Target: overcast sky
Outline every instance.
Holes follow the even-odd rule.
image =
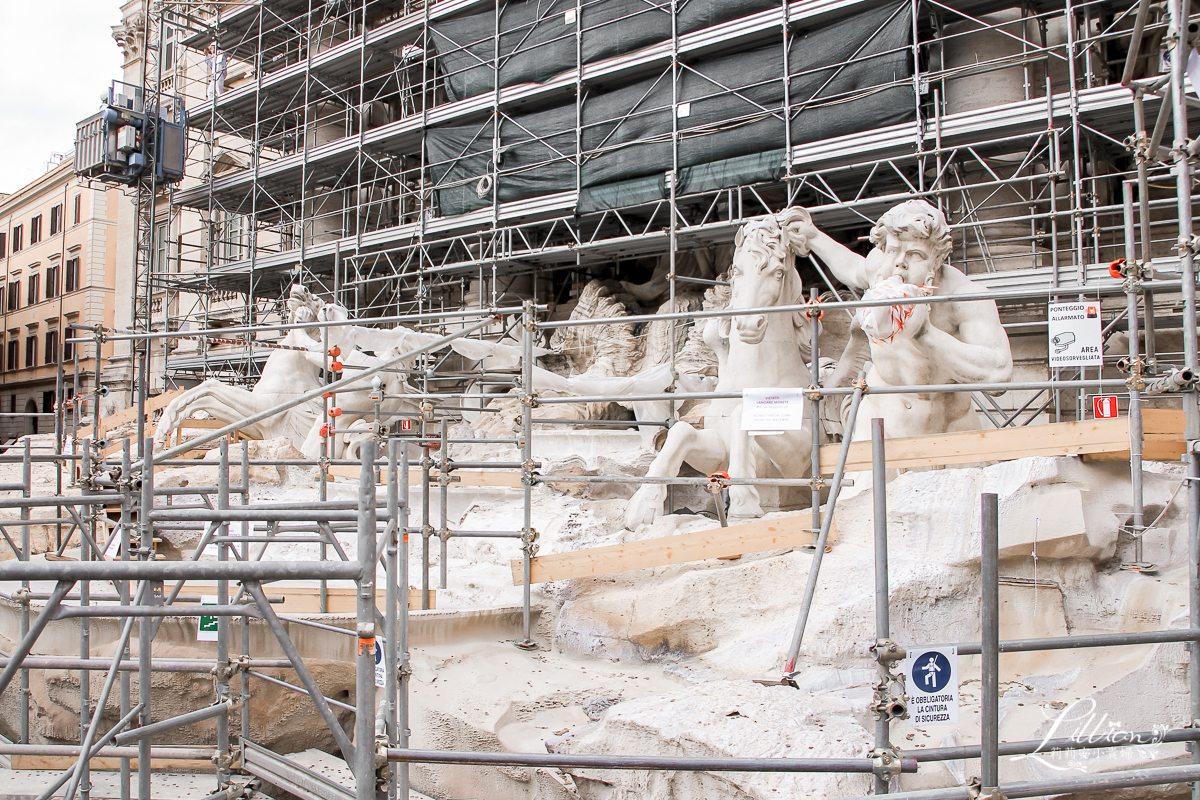
[[[0,0],[0,194],[13,192],[43,174],[52,153],[73,150],[75,124],[98,109],[100,94],[112,80],[120,78],[122,58],[110,31],[120,20],[119,0]]]

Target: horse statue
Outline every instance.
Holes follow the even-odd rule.
[[[155,433],[156,446],[161,446],[190,414],[201,411],[226,424],[232,424],[310,391],[322,384],[327,360],[320,342],[322,335],[320,327],[291,329],[266,360],[259,380],[251,390],[231,386],[217,379],[209,379],[179,395],[164,409]],[[312,400],[242,427],[241,432],[252,438],[265,439],[284,437],[299,445],[306,457],[315,458],[321,455],[321,424],[323,406],[321,400]],[[347,313],[344,308],[323,302],[304,287],[297,285],[292,288],[287,303],[289,324],[345,320]],[[372,416],[369,379],[353,384],[338,393],[338,404],[347,410],[337,420],[337,428],[345,429]],[[418,409],[416,403],[404,395],[412,391],[402,376],[393,371],[378,373],[383,383],[385,400],[380,410],[388,412]],[[348,367],[368,367],[377,363],[386,353],[373,357],[352,349],[341,358]],[[335,437],[331,457],[343,457],[349,443],[344,439]]]
[[[664,445],[648,469],[646,477],[674,477],[685,462],[706,475],[723,469],[735,478],[808,476],[811,466],[812,420],[806,416],[802,430],[755,436],[741,430],[741,399],[713,399],[700,429],[681,421],[671,426]],[[703,339],[719,358],[716,392],[739,392],[749,388],[806,387],[811,373],[806,361],[811,355],[810,323],[803,313],[777,313],[708,319]],[[809,216],[798,208],[743,225],[735,239],[736,248],[731,269],[729,310],[800,304],[804,302],[801,280],[795,266],[795,254],[808,251],[803,231]],[[626,525],[631,530],[640,524],[650,522],[663,513],[668,487],[660,484],[646,484],[635,493],[627,506]],[[756,487],[736,484],[729,488],[731,517],[753,517],[763,515]]]

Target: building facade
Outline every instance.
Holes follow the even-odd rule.
[[[0,353],[0,441],[29,434],[53,432],[53,418],[35,416],[52,412],[58,399],[92,392],[97,384],[94,347],[70,344],[70,324],[113,326],[116,267],[116,225],[120,192],[99,186],[92,188],[76,179],[69,158],[15,193],[0,198],[0,264],[3,268],[3,349]],[[110,355],[112,345],[104,345],[103,356]]]

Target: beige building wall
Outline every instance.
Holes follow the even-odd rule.
[[[72,346],[67,344],[70,324],[114,326],[117,243],[116,230],[120,191],[78,182],[73,173],[73,163],[69,159],[16,192],[0,198],[0,266],[3,270],[3,290],[0,305],[3,315],[0,362],[0,438],[5,440],[29,433],[54,431],[52,417],[33,417],[33,413],[52,413],[55,402],[78,391],[81,396],[92,392],[97,384],[93,345],[77,345],[80,378],[76,388]],[[101,349],[105,357],[111,354],[111,343]]]

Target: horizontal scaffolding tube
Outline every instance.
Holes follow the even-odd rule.
[[[587,755],[421,750],[388,748],[387,761],[407,763],[432,763],[570,768],[587,768],[719,772],[840,773],[872,773],[873,761],[863,758],[798,759],[794,758],[719,758]],[[917,761],[906,757],[901,760],[903,773],[917,772]]]
[[[335,561],[323,562],[184,562],[180,561],[116,562],[49,562],[45,561],[15,562],[0,562],[0,581],[41,580],[93,581],[192,580],[267,581],[305,579],[338,579],[353,580],[361,577],[361,568],[356,563]]]
[[[1200,629],[1194,630],[1176,630],[1125,632],[1012,640],[1003,640],[999,642],[1000,653],[1033,652],[1066,649],[1097,647],[1124,646],[1200,641]],[[980,655],[981,643],[962,643],[957,645],[959,655]]]
[[[9,756],[18,755],[79,757],[81,749],[79,745],[18,744],[14,743],[0,743],[0,755]],[[151,754],[153,758],[173,759],[210,760],[216,753],[215,748],[201,748],[181,746],[151,746]],[[110,757],[137,758],[139,754],[138,747],[121,747],[111,746],[103,748],[92,757]]]
[[[1094,790],[1110,790],[1158,785],[1194,782],[1200,779],[1200,766],[1186,765],[1110,772],[1062,778],[1055,780],[1002,784],[999,788],[1002,796],[1009,799],[1046,796]],[[891,793],[887,796],[892,800],[970,800],[974,790],[966,786],[948,788]],[[860,796],[845,800],[873,800],[874,796]]]
[[[282,680],[271,677],[253,670],[248,670],[247,674],[255,678],[296,692],[302,694],[308,695],[308,691],[302,687],[294,685]],[[326,702],[330,705],[355,713],[357,709],[353,706],[327,697],[325,697]]]
[[[133,617],[142,618],[165,617],[234,616],[254,617],[259,615],[257,609],[249,605],[211,605],[190,607],[186,606],[126,606],[91,605],[87,606],[67,606],[59,608],[54,619],[84,618],[118,618]]]
[[[1146,746],[1164,743],[1200,742],[1200,729],[1177,729],[1167,731],[1107,732],[1076,737],[1016,742],[1002,742],[998,744],[998,755],[1003,756],[1023,755],[1082,749],[1094,749],[1130,746]],[[905,751],[905,755],[922,763],[952,760],[979,759],[981,748],[978,744],[958,747],[916,748]]]
[[[602,476],[534,475],[537,481],[547,483],[625,483],[648,484],[689,485],[706,485],[714,481],[707,477],[663,477],[641,476]],[[754,485],[799,486],[809,487],[813,482],[807,478],[721,478],[719,482],[722,486],[729,485]],[[844,485],[852,486],[854,481],[844,482]]]
[[[227,328],[181,331],[141,332],[108,328],[119,332],[105,334],[104,341],[136,341],[205,336],[224,338],[242,334],[259,334],[266,331],[279,331],[318,328],[333,328],[351,325],[363,325],[365,321],[375,325],[386,324],[397,324],[410,321],[433,320],[439,321],[448,317],[460,318],[522,313],[523,307],[474,309],[449,310],[408,315],[363,319],[330,320],[299,323],[277,323]],[[73,340],[79,342],[92,341],[90,337],[81,337]],[[269,343],[246,340],[247,345]],[[91,326],[77,326],[82,330],[91,330]],[[546,305],[539,305],[537,310],[546,310]]]
[[[1040,301],[1054,295],[1078,295],[1084,287],[1073,285],[1035,289],[1020,289],[909,297],[899,300],[892,298],[823,302],[818,305],[821,311],[904,305],[975,301]],[[775,313],[806,313],[812,311],[812,307],[804,304],[796,304],[739,309],[722,309],[590,319],[573,319],[536,323],[537,330],[548,330],[606,324],[632,324],[678,320],[731,317]],[[1088,294],[1124,295],[1123,285],[1115,281],[1110,285],[1087,285]],[[1153,291],[1162,291],[1179,288],[1180,280],[1143,281],[1142,288]]]
[[[111,659],[89,659],[53,656],[36,656],[30,655],[22,661],[21,666],[31,669],[51,669],[106,671],[112,667]],[[215,660],[193,659],[167,659],[153,658],[150,663],[153,671],[188,673],[210,673],[216,665]],[[264,669],[290,669],[292,664],[286,659],[250,659],[249,666]],[[118,669],[122,671],[136,671],[140,668],[138,660],[124,660],[119,662]],[[0,670],[7,666],[10,658],[0,658]]]
[[[123,732],[114,737],[114,743],[119,746],[157,735],[169,730],[207,720],[219,716],[227,715],[231,711],[233,703],[227,701],[215,705],[200,709]]]
[[[1126,386],[1124,379],[1093,379],[1089,380],[1037,381],[999,383],[914,385],[910,386],[869,386],[867,394],[921,394],[967,392],[998,392],[1039,390],[1104,389],[1123,390]],[[618,398],[623,402],[675,400],[741,399],[743,392],[727,392],[664,393],[640,395],[622,395]],[[588,396],[538,397],[539,405],[571,403],[610,402],[615,396]],[[821,396],[851,396],[855,390],[853,386],[843,386],[806,390],[806,394],[817,393]]]
[[[337,509],[325,511],[315,509],[307,510],[263,509],[240,507],[225,509],[209,509],[205,508],[185,509],[173,509],[169,507],[152,511],[149,516],[151,521],[156,522],[184,521],[223,522],[257,521],[306,522],[318,520],[341,521],[355,521],[358,517],[357,512]]]

